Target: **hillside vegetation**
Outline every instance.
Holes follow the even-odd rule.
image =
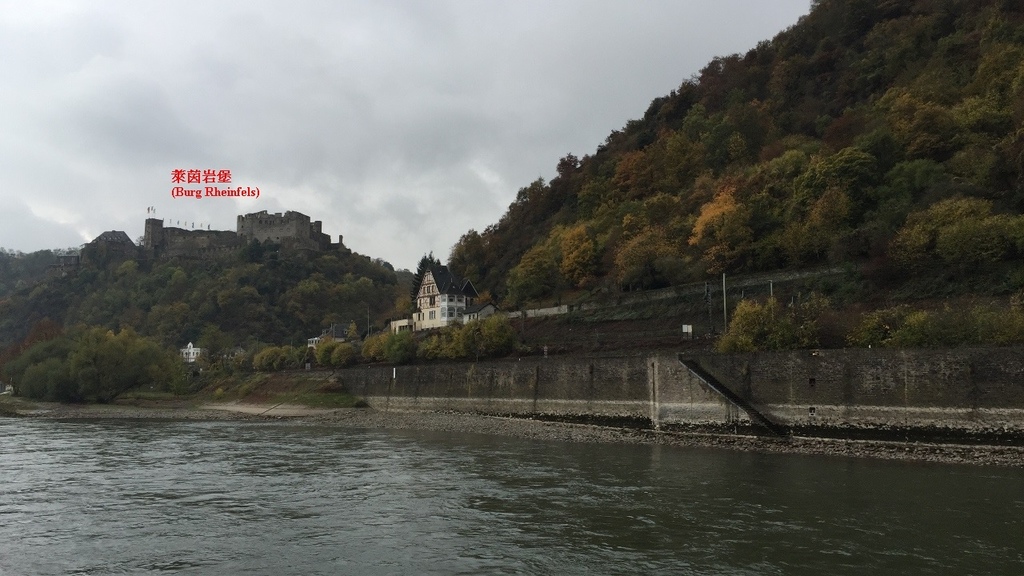
[[[52,275],[30,289],[24,289],[0,301],[0,344],[9,344],[25,337],[31,328],[46,319],[66,328],[77,325],[98,326],[113,330],[130,329],[175,350],[190,341],[216,355],[236,346],[247,346],[260,342],[305,346],[305,340],[336,324],[342,334],[355,323],[360,335],[368,330],[367,322],[380,327],[400,297],[408,292],[389,265],[345,250],[303,255],[281,252],[276,245],[252,243],[230,257],[214,260],[176,259],[126,259],[84,264],[78,271],[65,277]]]
[[[672,93],[655,99],[642,117],[613,132],[592,155],[563,157],[551,182],[539,180],[521,189],[501,220],[480,232],[469,230],[451,250],[449,266],[512,307],[584,292],[646,289],[702,280],[726,271],[731,274],[848,263],[863,270],[866,286],[861,298],[886,290],[899,298],[966,294],[1012,294],[1024,287],[1024,180],[1024,3],[1007,0],[819,0],[797,24],[744,54],[716,58]]]

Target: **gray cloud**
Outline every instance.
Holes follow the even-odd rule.
[[[149,205],[165,218],[233,230],[236,214],[262,210],[302,210],[357,251],[409,268],[428,250],[444,258],[461,233],[496,222],[518,190],[538,177],[550,178],[560,156],[591,154],[609,133],[642,114],[652,99],[670,92],[714,56],[741,52],[794,23],[809,7],[807,0],[695,2],[671,0],[626,1],[486,2],[464,0],[359,2],[143,2],[125,0],[89,3],[3,3],[0,14],[0,156],[0,246],[27,251],[75,244],[110,228],[138,237]],[[171,199],[171,169],[232,169],[235,185],[260,186],[260,200]]]

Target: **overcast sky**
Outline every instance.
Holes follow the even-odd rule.
[[[390,261],[397,268],[411,268],[429,250],[444,261],[461,234],[496,222],[520,189],[539,177],[551,179],[562,156],[592,154],[609,133],[642,116],[652,99],[668,94],[715,56],[743,52],[794,23],[809,10],[809,0],[581,0],[505,1],[469,0],[268,2],[12,1],[0,0],[0,247],[22,251],[79,246],[107,230],[125,230],[133,239],[141,237],[148,206],[173,226],[234,230],[238,213],[298,211],[323,222],[324,231],[357,252]],[[260,188],[260,198],[171,198],[174,170],[231,170],[231,186]]]

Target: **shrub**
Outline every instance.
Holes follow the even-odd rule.
[[[893,335],[903,324],[910,311],[907,306],[897,306],[888,309],[878,310],[863,315],[861,322],[855,327],[847,337],[847,341],[851,346],[860,347],[876,347],[888,345]]]
[[[482,321],[480,326],[483,352],[487,357],[506,356],[515,350],[517,339],[515,330],[506,316],[502,315],[494,315]]]
[[[415,359],[416,355],[416,343],[411,332],[402,332],[395,334],[388,334],[384,344],[384,354],[387,361],[393,364],[403,364],[408,363]]]
[[[743,300],[737,305],[727,332],[716,342],[716,349],[721,352],[749,352],[753,351],[810,348],[818,345],[817,328],[817,318],[828,305],[827,300],[817,295],[813,295],[808,301],[798,306],[782,309],[774,298],[770,298],[762,304],[752,300]]]
[[[347,343],[338,343],[338,345],[333,348],[330,360],[330,365],[335,366],[346,366],[350,364],[354,361],[356,352],[353,344]]]
[[[324,338],[317,346],[315,350],[315,358],[318,365],[325,366],[331,365],[331,359],[334,351],[341,343],[329,338]]]
[[[1024,311],[1018,306],[1012,306],[1009,310],[993,305],[984,304],[968,308],[947,306],[938,311],[911,310],[906,305],[872,312],[865,314],[861,322],[848,337],[847,341],[854,346],[914,347],[929,347],[975,345],[1004,345],[1024,343]]]
[[[975,307],[972,314],[980,342],[984,342],[999,345],[1019,344],[1024,342],[1024,310],[1019,306],[1015,305],[1009,310],[1003,310],[993,306],[981,306]]]
[[[271,347],[263,349],[253,357],[253,367],[255,370],[268,371],[278,370],[284,360],[285,352],[279,347]]]
[[[442,359],[447,360],[503,356],[511,353],[516,348],[516,333],[507,317],[496,315],[483,320],[475,320],[466,324],[447,327],[425,338],[419,345],[416,355],[420,358],[428,360]]]
[[[443,331],[440,333],[431,335],[422,340],[417,349],[417,357],[427,360],[434,360],[447,358],[447,351],[450,347],[450,337],[445,338],[447,332]]]
[[[364,359],[370,361],[384,361],[386,358],[386,345],[387,339],[390,333],[388,332],[376,334],[372,336],[368,336],[364,341],[361,352]]]

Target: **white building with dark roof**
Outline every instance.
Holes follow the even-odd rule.
[[[476,320],[483,320],[497,313],[498,311],[497,307],[492,303],[484,303],[482,304],[476,304],[466,307],[462,314],[462,320],[465,322],[470,322]]]
[[[471,281],[454,276],[446,266],[432,266],[424,273],[416,297],[416,310],[413,315],[413,329],[417,331],[447,326],[461,321],[462,313],[468,306],[472,306],[478,294]]]

